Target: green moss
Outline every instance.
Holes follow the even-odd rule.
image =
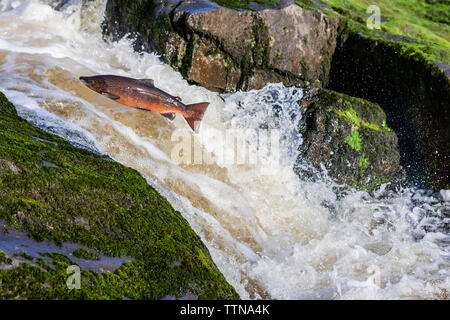
[[[35,259],[30,255],[25,252],[21,252],[18,256],[19,256],[25,259],[31,261]]]
[[[379,131],[380,131],[380,127],[376,124],[363,121],[362,124],[362,126],[372,130]]]
[[[386,116],[379,105],[365,100],[325,89],[320,89],[314,98],[305,97],[314,101],[308,108],[299,127],[300,132],[303,136],[305,141],[299,151],[302,162],[306,159],[320,170],[322,164],[328,168],[328,175],[337,182],[362,189],[376,187],[371,182],[394,178],[396,182],[401,182],[403,178],[403,172],[399,166],[399,160],[400,156],[397,147],[397,138],[395,133],[381,128]]]
[[[173,25],[172,27],[171,20],[166,16],[162,16],[158,19],[151,19],[151,28],[146,29],[146,32],[151,34],[147,36],[154,41],[156,48],[158,52],[165,52],[166,43],[168,40],[168,35],[173,29]]]
[[[340,116],[344,118],[358,127],[362,126],[361,125],[361,120],[359,116],[353,108],[350,108],[346,110],[339,110],[335,112]]]
[[[387,120],[383,120],[382,124],[382,128],[387,131],[391,131],[391,129],[387,126],[386,121]]]
[[[327,83],[328,81],[329,73],[331,68],[332,58],[332,54],[329,52],[322,49],[321,51],[323,59],[323,60],[320,65],[320,72],[321,72],[320,76],[323,81]]]
[[[68,277],[71,275],[67,273],[68,266],[77,265],[64,255],[53,253],[46,254],[51,260],[51,265],[44,259],[38,259],[38,266],[22,263],[17,267],[6,271],[0,269],[0,279],[2,284],[0,288],[0,296],[4,299],[82,299],[121,299],[125,297],[132,297],[139,298],[138,294],[134,295],[126,290],[130,287],[117,273],[100,273],[81,270],[80,281],[80,289],[69,289],[67,286]],[[140,282],[135,282],[138,289],[143,281],[141,279]],[[134,282],[139,279],[133,278]]]
[[[179,212],[175,211],[169,203],[154,190],[138,172],[85,150],[75,148],[62,139],[32,126],[12,112],[4,95],[0,93],[0,157],[20,169],[20,173],[10,171],[2,172],[0,188],[0,218],[12,227],[27,234],[38,241],[49,240],[59,244],[66,242],[76,242],[96,252],[111,256],[126,256],[136,259],[133,263],[124,264],[113,274],[83,273],[88,280],[86,291],[68,291],[65,285],[65,266],[72,262],[66,257],[51,255],[52,259],[61,265],[54,270],[43,271],[39,267],[23,264],[18,268],[0,272],[0,299],[18,296],[22,298],[113,298],[159,299],[167,295],[183,296],[188,292],[220,299],[239,298],[235,291],[226,281],[207,253],[207,249]],[[46,167],[38,166],[43,160],[55,163],[58,167]],[[182,259],[182,266],[171,267],[170,262]],[[208,267],[203,263],[204,259],[209,260]],[[204,256],[199,257],[199,250],[203,250]],[[41,150],[47,151],[44,155]]]
[[[374,2],[370,0],[324,0],[334,11],[349,19],[355,23],[353,27],[364,33],[381,40],[385,38],[383,34],[369,30],[366,26],[366,19],[369,15],[366,11],[369,6],[376,5],[380,8],[382,16],[387,20],[381,23],[381,31],[386,32],[392,35],[397,35],[410,38],[404,40],[408,42],[407,46],[424,55],[429,59],[438,61],[446,64],[450,64],[450,28],[447,27],[450,20],[449,1],[437,1],[432,4],[424,0],[399,0],[395,1],[381,0]]]
[[[305,58],[302,58],[301,63],[300,61],[302,68],[302,75],[303,79],[308,80],[309,68],[308,64],[307,63]]]
[[[273,44],[274,39],[269,35],[268,29],[264,22],[262,18],[258,18],[254,27],[253,32],[255,40],[255,45],[252,49],[253,64],[260,67],[269,67],[269,59],[271,48]]]
[[[360,115],[351,107],[345,110],[334,110],[339,116],[343,118],[347,121],[351,123],[354,127],[358,128],[362,127],[377,131],[380,131],[380,127],[377,124],[368,122],[361,119]]]
[[[295,5],[296,4],[304,9],[309,9],[311,10],[316,8],[316,6],[314,2],[309,0],[303,0],[301,1],[295,1]]]
[[[370,166],[370,162],[367,156],[363,153],[361,157],[360,156],[359,165],[360,169],[365,169],[369,167]]]
[[[81,248],[79,248],[72,253],[75,257],[88,260],[98,260],[99,258],[99,257],[98,253],[94,252],[95,251],[88,250]]]
[[[252,10],[252,9],[249,5],[250,2],[253,2],[268,8],[274,7],[280,4],[278,3],[280,2],[273,0],[253,0],[249,1],[245,0],[215,0],[212,2],[214,2],[224,7],[235,9],[241,9]]]
[[[186,52],[182,59],[181,64],[180,72],[183,76],[185,78],[189,78],[190,71],[191,71],[194,49],[195,45],[193,41],[189,41],[186,47]]]
[[[17,114],[16,110],[14,106],[4,95],[5,94],[0,94],[0,112],[9,113],[15,115]]]
[[[357,151],[360,151],[361,149],[361,138],[357,129],[353,129],[355,130],[352,130],[350,136],[346,137],[344,141],[351,147]]]
[[[155,9],[157,5],[156,0],[145,0],[141,1],[123,0],[118,0],[119,4],[123,7],[125,7],[128,15],[128,22],[134,29],[134,30],[143,34],[147,34],[148,30],[147,20],[150,18]]]
[[[11,265],[13,261],[11,260],[13,259],[8,258],[5,253],[0,250],[0,265],[4,264],[7,265]]]
[[[382,185],[383,184],[387,184],[392,182],[392,178],[382,178],[376,177],[373,179],[369,179],[368,183],[362,178],[354,183],[351,187],[361,189],[368,190],[372,190]]]

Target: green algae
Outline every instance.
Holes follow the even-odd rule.
[[[369,167],[370,166],[370,162],[368,157],[363,153],[360,158],[359,163],[360,170],[361,169],[365,169]]]
[[[386,121],[387,120],[383,120],[382,123],[382,128],[387,131],[391,131],[391,129],[387,126]]]
[[[350,109],[342,110],[335,110],[336,113],[341,117],[345,119],[349,122],[351,123],[358,128],[363,127],[367,128],[372,130],[379,131],[381,130],[379,126],[375,123],[368,122],[361,119],[359,115],[353,108],[348,108]],[[390,129],[386,127],[386,123],[384,119],[382,123],[382,128],[386,130],[390,130]]]
[[[75,257],[87,260],[98,260],[99,258],[99,254],[91,250],[87,250],[82,248],[79,248],[72,253]]]
[[[370,191],[375,189],[384,184],[388,184],[392,182],[392,178],[382,178],[376,177],[373,179],[369,179],[369,181],[367,181],[363,179],[361,179],[355,182],[351,185],[352,188],[361,189]]]
[[[405,175],[399,165],[400,156],[397,147],[397,137],[393,131],[385,130],[382,126],[386,118],[385,114],[378,104],[361,99],[325,89],[318,89],[318,93],[306,98],[314,102],[309,106],[299,127],[300,132],[304,138],[304,142],[299,150],[301,159],[306,159],[319,170],[323,164],[328,170],[328,175],[338,183],[361,189],[372,189],[380,185],[392,181],[400,183]]]
[[[353,129],[350,135],[351,136],[347,136],[344,141],[353,149],[357,151],[360,151],[362,147],[361,144],[362,141],[360,136],[358,130],[355,129],[354,131]]]
[[[188,293],[213,299],[238,299],[236,292],[226,281],[211,259],[205,246],[186,221],[171,205],[152,188],[138,172],[85,150],[75,148],[61,138],[34,127],[24,120],[18,117],[4,95],[0,93],[0,159],[7,161],[19,170],[2,170],[0,189],[0,218],[13,228],[26,233],[37,241],[49,240],[59,244],[66,242],[75,242],[104,255],[133,257],[136,261],[125,263],[113,273],[100,273],[92,271],[82,271],[83,287],[79,290],[68,290],[66,284],[66,267],[75,263],[68,258],[52,252],[47,256],[53,259],[53,267],[46,265],[44,260],[40,260],[37,266],[26,263],[10,270],[0,270],[0,298],[43,299],[65,298],[94,299],[120,299],[124,297],[135,299],[160,299],[167,295],[182,296]],[[44,167],[37,165],[45,160],[55,163],[58,167]],[[170,266],[174,260],[182,260],[181,266]]]
[[[313,1],[308,1],[302,0],[304,1],[295,1],[294,3],[303,8],[304,9],[308,9],[310,10],[315,9],[315,5],[314,5]]]
[[[354,124],[358,127],[362,126],[361,125],[361,119],[354,109],[352,108],[350,108],[346,110],[337,110],[336,113],[340,116],[344,118],[348,121],[353,123]]]
[[[3,265],[11,265],[13,261],[11,258],[7,257],[5,253],[0,250],[0,266]]]
[[[32,261],[35,259],[30,255],[25,252],[21,252],[21,253],[17,255],[27,260]]]
[[[373,32],[366,27],[366,22],[370,15],[367,11],[367,8],[372,5],[377,5],[384,19],[381,23],[381,31],[393,35],[403,36],[408,43],[408,46],[413,48],[431,60],[435,60],[446,64],[450,64],[450,28],[447,27],[450,20],[449,8],[450,4],[448,1],[437,1],[433,4],[423,0],[399,0],[395,1],[381,0],[375,2],[370,0],[324,0],[323,2],[330,6],[332,10],[353,21],[357,24],[359,31],[375,37],[380,40],[386,36],[376,32]]]
[[[271,8],[276,6],[279,5],[279,2],[274,0],[253,0],[249,1],[245,0],[215,0],[213,1],[221,6],[233,9],[239,9],[254,10],[248,5],[252,2],[267,8]]]

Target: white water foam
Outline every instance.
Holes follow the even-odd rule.
[[[179,210],[208,246],[214,260],[227,279],[243,298],[306,299],[447,299],[450,290],[449,269],[450,241],[448,231],[450,205],[448,189],[435,194],[420,190],[406,189],[394,192],[381,189],[374,193],[352,190],[336,193],[334,184],[329,181],[305,182],[292,171],[301,139],[295,126],[301,116],[296,103],[302,96],[302,90],[272,84],[261,90],[220,96],[203,88],[190,85],[176,72],[152,54],[136,54],[128,40],[107,44],[102,39],[99,26],[104,3],[96,2],[98,10],[86,10],[81,1],[72,1],[57,12],[43,1],[24,1],[5,1],[0,4],[0,88],[18,108],[20,115],[37,125],[61,135],[73,142],[109,155],[116,160],[141,172],[153,186]],[[217,162],[213,165],[181,166],[172,161],[170,151],[175,144],[170,135],[176,128],[191,137],[190,130],[182,118],[178,118],[172,123],[155,116],[122,107],[92,93],[77,81],[79,76],[104,73],[154,79],[157,86],[189,103],[211,101],[199,135],[193,136],[194,143],[211,152],[217,152],[218,144],[226,153],[232,152],[233,144],[221,144],[208,132],[224,132],[228,129],[253,129],[260,133],[277,128],[281,139],[279,159],[265,158],[265,165],[240,165]],[[244,137],[250,147],[258,150],[259,146],[251,135]]]

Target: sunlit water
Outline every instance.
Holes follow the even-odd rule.
[[[435,193],[411,189],[388,192],[382,188],[373,194],[342,189],[327,180],[320,182],[307,182],[298,177],[292,170],[302,138],[295,129],[301,116],[297,103],[304,95],[300,89],[284,87],[280,84],[272,84],[261,90],[220,96],[201,87],[189,85],[179,74],[152,54],[134,53],[128,39],[109,44],[102,40],[100,26],[104,9],[103,1],[89,2],[90,8],[82,8],[82,1],[71,1],[60,11],[56,11],[44,1],[2,1],[0,5],[0,89],[17,107],[20,115],[39,127],[58,134],[75,144],[108,155],[117,161],[142,173],[150,183],[178,209],[208,246],[215,262],[228,280],[243,298],[308,299],[448,299],[450,289],[449,264],[450,238],[448,232],[450,201],[450,191]],[[166,118],[147,112],[122,106],[88,89],[78,79],[80,75],[111,74],[154,79],[156,86],[182,99],[184,103],[211,102],[198,135],[194,134],[180,115],[171,123]],[[233,160],[233,144],[222,135],[230,130],[247,133],[239,135],[251,154],[258,154],[257,162]],[[197,154],[197,161],[179,161],[174,150],[180,146],[180,141],[189,142]],[[268,147],[276,144],[264,144],[264,133],[275,133],[278,149],[271,153]]]

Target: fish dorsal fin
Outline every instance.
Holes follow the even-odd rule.
[[[154,80],[150,79],[140,79],[140,81],[141,81],[148,85],[154,86]]]

